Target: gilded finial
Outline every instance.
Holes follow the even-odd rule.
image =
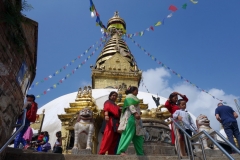
[[[114,13],[114,17],[119,17],[119,12],[117,11],[115,12]]]

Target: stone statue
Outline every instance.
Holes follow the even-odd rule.
[[[90,86],[88,86],[88,94],[91,95],[92,93],[92,87]]]
[[[123,84],[123,88],[126,92],[127,88],[127,85],[123,83],[122,86]]]
[[[83,93],[83,95],[89,94],[88,93],[88,88],[89,87],[85,86],[82,93]]]
[[[161,140],[161,132],[163,132],[162,129],[159,129],[150,127],[146,127],[146,131],[147,131],[149,135],[149,139],[147,140],[152,141],[157,141]]]
[[[167,131],[163,130],[163,132],[161,136],[161,141],[163,142],[167,142],[171,143],[170,133],[171,135],[170,131]]]
[[[144,137],[144,141],[148,141],[157,142],[157,141],[166,142],[170,143],[171,142],[170,133],[169,131],[163,128],[147,127],[145,127],[146,133]]]
[[[122,95],[124,95],[126,90],[127,90],[127,85],[125,83],[121,83],[123,84],[119,85],[118,90],[118,102],[121,102],[122,98]]]
[[[77,121],[74,127],[75,137],[74,142],[74,146],[72,150],[73,155],[74,154],[78,154],[80,148],[81,149],[86,149],[91,150],[93,133],[94,133],[93,115],[93,113],[90,108],[85,107],[87,108],[85,108],[81,110],[77,119]]]
[[[157,97],[157,98],[153,96],[152,97],[157,107],[160,105],[160,97]]]
[[[78,94],[76,95],[81,96],[82,94],[82,88],[80,87],[78,91]]]
[[[210,133],[214,130],[210,127],[210,121],[206,115],[201,114],[197,117],[196,122],[199,133],[200,132],[204,130],[208,132],[209,133]],[[207,140],[209,139],[204,135],[203,136],[203,141],[204,149],[210,149],[210,147],[213,147],[214,150],[218,150],[218,148],[213,144],[211,140]],[[216,140],[217,140],[217,137],[215,133],[214,135],[211,136]],[[201,149],[197,149],[199,148],[195,146],[196,150],[198,151]]]
[[[122,85],[119,85],[118,89],[117,87],[118,91],[122,89]]]
[[[118,98],[118,102],[121,102],[122,98],[122,93],[119,93]]]

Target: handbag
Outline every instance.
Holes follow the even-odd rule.
[[[51,149],[51,144],[47,142],[48,143],[46,143],[41,146],[43,151],[47,151]]]
[[[141,136],[145,136],[146,134],[146,130],[147,129],[143,128],[142,120],[135,120],[136,126],[136,135]]]

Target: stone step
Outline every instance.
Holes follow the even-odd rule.
[[[25,152],[21,154],[11,154],[10,156],[8,153],[5,159],[6,160],[80,160],[78,159],[85,160],[114,160],[112,159],[119,160],[160,160],[158,159],[165,160],[178,160],[178,157],[176,156],[140,156],[132,155],[124,156],[104,155],[65,155],[49,153],[35,153],[37,152],[27,153]],[[228,158],[221,156],[223,157],[207,157],[207,160],[228,160]],[[234,159],[236,160],[240,160],[240,156],[234,156]],[[195,157],[195,160],[201,160],[203,159],[199,157]],[[183,157],[183,159],[181,160],[189,160],[188,157]]]
[[[220,150],[216,150],[209,149],[205,150],[206,157],[211,158],[209,157],[214,158],[219,158],[219,156],[221,160],[222,156],[224,158],[226,158],[225,154],[223,154]],[[202,153],[203,152],[197,152],[194,154],[198,157],[199,157],[203,158]],[[231,154],[232,158],[233,157],[235,158],[233,159],[238,158],[240,159],[240,155],[238,154]]]
[[[151,145],[145,145],[143,146],[144,152],[144,154],[147,155],[155,155],[170,156],[176,156],[175,147],[173,146],[167,146]],[[126,153],[130,155],[134,155],[136,153],[134,147],[135,146],[130,145],[127,150]]]
[[[4,160],[80,160],[78,159],[85,160],[134,160],[160,160],[158,159],[167,160],[176,160],[179,158],[176,156],[171,156],[153,155],[140,156],[132,155],[123,156],[115,155],[77,155],[65,154],[67,155],[60,154],[48,153],[44,153],[34,152],[30,150],[25,150],[9,148],[6,151],[6,156]],[[214,155],[216,156],[209,155],[211,156],[207,156],[207,160],[227,160],[229,159],[225,156],[221,154],[220,156]],[[233,156],[235,160],[240,160],[240,155],[235,154],[231,155]],[[204,158],[200,157],[195,157],[195,160],[201,160]],[[182,160],[186,160],[190,158],[184,156]]]

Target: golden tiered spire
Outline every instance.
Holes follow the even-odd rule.
[[[95,67],[92,68],[92,86],[94,89],[99,88],[117,88],[120,84],[125,83],[128,85],[139,86],[141,78],[142,72],[138,68],[136,62],[127,45],[121,37],[126,33],[126,24],[124,20],[120,17],[118,12],[116,11],[113,17],[108,20],[107,29],[111,37],[106,44],[97,59]]]
[[[97,59],[95,69],[101,69],[105,67],[104,62],[110,58],[115,54],[118,53],[125,57],[132,67],[134,66],[137,69],[135,60],[128,47],[122,38],[121,38],[123,34],[124,34],[126,29],[126,25],[125,21],[121,18],[120,19],[118,11],[116,11],[113,17],[108,21],[107,28],[111,35],[111,39],[107,42],[102,51]]]
[[[134,67],[136,66],[134,58],[125,42],[121,38],[121,36],[116,33],[115,33],[107,43],[104,47],[102,51],[97,59],[95,69],[102,69],[106,67],[104,64],[106,60],[110,59],[111,57],[117,53],[121,54],[130,64],[133,68]],[[137,67],[136,68],[137,70]]]
[[[121,18],[120,19],[119,13],[117,10],[114,14],[114,16],[110,19],[109,20],[107,26],[108,29],[110,25],[116,23],[116,22],[122,24],[126,30],[126,25],[125,21]]]

